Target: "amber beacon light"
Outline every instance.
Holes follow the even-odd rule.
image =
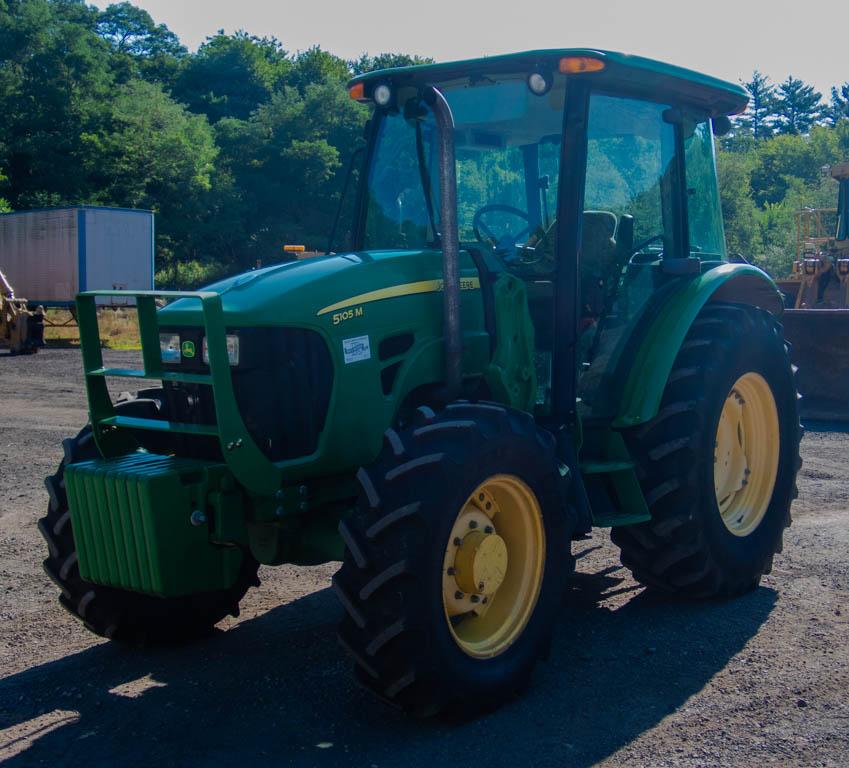
[[[562,57],[559,62],[559,72],[565,74],[579,74],[602,71],[605,67],[605,63],[598,59],[585,56]]]

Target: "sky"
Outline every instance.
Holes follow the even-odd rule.
[[[254,35],[277,37],[288,51],[304,50],[314,45],[347,59],[366,53],[399,52],[429,56],[441,61],[539,48],[588,47],[615,50],[655,58],[736,82],[748,78],[756,67],[777,82],[791,75],[810,83],[827,96],[832,85],[849,81],[849,4],[844,0],[628,0],[512,0],[427,0],[421,3],[384,0],[336,1],[332,0],[132,0],[170,28],[192,50],[219,28],[231,33],[241,28]]]

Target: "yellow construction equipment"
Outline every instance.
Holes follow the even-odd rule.
[[[786,338],[793,346],[791,354],[794,364],[799,367],[797,383],[803,398],[800,409],[802,418],[849,421],[849,291],[849,162],[844,162],[823,170],[839,184],[838,205],[833,209],[806,209],[797,213],[797,248],[792,277],[776,283],[792,304],[783,317]]]
[[[40,347],[44,346],[44,309],[40,306],[33,312],[28,309],[27,300],[15,296],[14,290],[6,276],[0,270],[0,337],[8,343],[10,355],[35,353]]]

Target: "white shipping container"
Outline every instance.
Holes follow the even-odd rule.
[[[83,206],[70,208],[26,211],[0,215],[0,267],[14,288],[16,295],[46,306],[67,306],[73,303],[77,293],[87,290],[151,290],[154,286],[154,219],[151,211]]]

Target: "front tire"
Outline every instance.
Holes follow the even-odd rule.
[[[80,577],[76,550],[64,480],[64,469],[70,463],[99,458],[90,425],[86,426],[76,437],[64,440],[65,457],[56,472],[44,481],[50,497],[47,515],[39,520],[38,527],[48,546],[48,556],[44,561],[45,572],[60,589],[59,603],[95,634],[132,645],[160,645],[186,642],[209,633],[215,625],[227,615],[238,616],[238,604],[250,586],[259,586],[258,563],[249,553],[243,553],[242,564],[236,581],[230,588],[175,598],[161,598],[86,582]],[[155,399],[130,399],[117,404],[115,409],[123,414],[156,418],[160,410]]]
[[[563,500],[553,438],[527,415],[489,403],[454,403],[437,416],[428,408],[419,409],[420,423],[400,432],[388,430],[383,452],[372,466],[358,474],[363,490],[356,512],[339,526],[347,546],[344,563],[332,582],[345,611],[339,630],[340,642],[353,658],[358,680],[385,700],[422,717],[449,709],[469,716],[494,707],[525,687],[537,658],[546,653],[567,575],[572,572],[571,517]]]
[[[613,528],[612,539],[620,548],[622,562],[642,584],[660,591],[688,597],[734,596],[755,588],[772,566],[774,554],[781,551],[783,532],[790,523],[790,506],[796,495],[795,477],[801,464],[799,445],[801,436],[793,371],[780,324],[768,313],[750,306],[710,303],[697,317],[674,363],[658,415],[646,425],[624,432],[653,520],[639,525]]]

